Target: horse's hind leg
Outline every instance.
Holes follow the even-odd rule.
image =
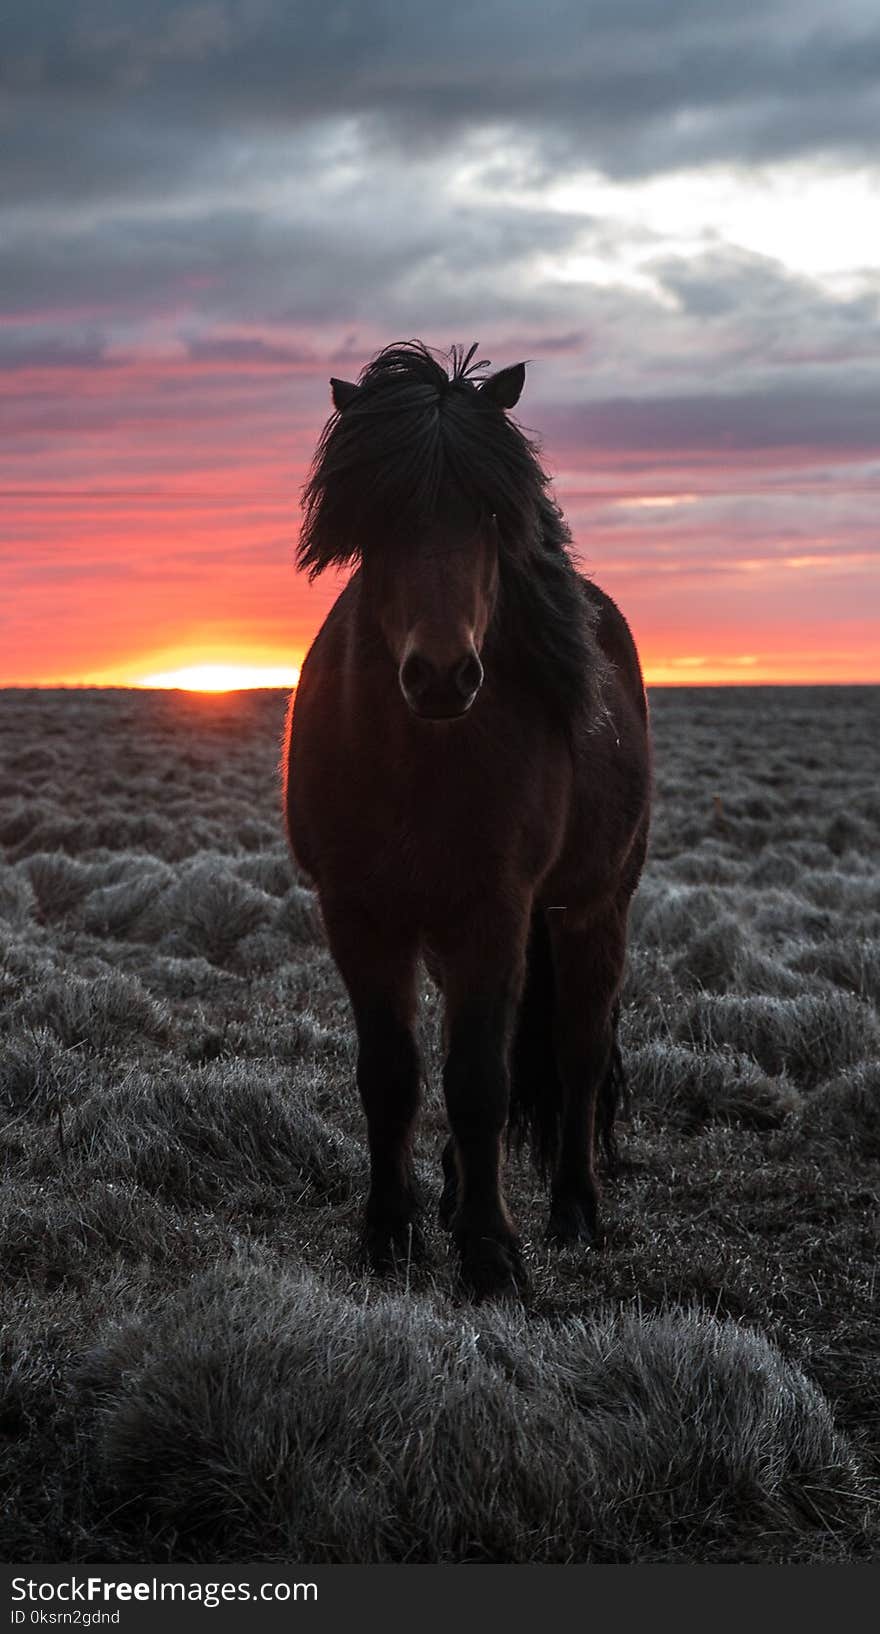
[[[347,903],[321,903],[330,946],[347,987],[352,1002],[358,1039],[357,1083],[367,1119],[371,1176],[365,1219],[365,1246],[371,1263],[378,1271],[389,1269],[397,1255],[405,1257],[419,1250],[420,1242],[415,1228],[416,1200],[411,1151],[414,1126],[418,1108],[421,1070],[414,1030],[416,1003],[416,948],[414,939],[390,930],[360,908]]]
[[[599,1194],[594,1165],[599,1095],[608,1092],[615,1067],[615,1017],[625,955],[626,915],[615,908],[583,925],[564,923],[553,930],[556,1000],[554,1026],[557,1063],[564,1091],[558,1160],[552,1182],[548,1236],[562,1244],[599,1239]]]

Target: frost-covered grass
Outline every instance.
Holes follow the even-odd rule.
[[[427,1259],[383,1285],[362,1266],[358,1230],[367,1164],[348,1005],[321,935],[313,894],[286,854],[276,774],[284,701],[277,693],[218,697],[112,692],[0,694],[0,1299],[1,1557],[20,1560],[858,1561],[877,1551],[880,1490],[880,1329],[876,1282],[880,1116],[880,873],[880,694],[868,689],[656,693],[657,807],[650,862],[635,906],[621,1036],[634,1098],[618,1179],[606,1182],[604,1250],[554,1252],[542,1241],[546,1202],[525,1161],[510,1162],[508,1184],[536,1287],[529,1310],[462,1304],[446,1239],[433,1222],[442,1117],[436,997],[425,979],[421,1040],[430,1077],[416,1158],[428,1213]]]

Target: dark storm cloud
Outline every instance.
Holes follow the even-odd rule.
[[[36,369],[89,369],[113,367],[113,360],[105,356],[105,344],[99,335],[69,336],[54,338],[28,332],[4,332],[0,331],[0,372]]]
[[[339,116],[358,116],[376,140],[412,150],[481,126],[504,125],[532,139],[539,165],[592,164],[613,175],[630,176],[717,159],[745,161],[832,151],[876,157],[880,98],[880,25],[875,6],[848,0],[831,15],[825,0],[745,0],[734,8],[724,0],[543,0],[494,0],[400,5],[399,0],[241,0],[152,0],[98,0],[75,6],[65,0],[17,0],[6,26],[3,186],[7,197],[66,196],[130,184],[157,190],[209,162],[206,131],[279,131]]]
[[[840,325],[857,329],[864,335],[866,325],[877,326],[880,310],[878,294],[864,293],[856,297],[830,296],[808,277],[795,275],[774,260],[733,247],[724,247],[686,257],[658,257],[651,262],[652,274],[665,289],[674,294],[685,312],[697,318],[715,319],[746,311],[777,323],[790,319],[795,308],[809,308],[810,316],[818,322],[832,314]]]
[[[832,384],[824,377],[755,392],[713,393],[603,400],[545,413],[541,420],[547,435],[558,448],[612,451],[673,452],[682,458],[709,451],[718,455],[803,449],[863,457],[880,447],[880,387],[848,388],[842,380]]]
[[[776,261],[727,246],[715,251],[685,258],[660,257],[652,262],[652,274],[663,289],[676,298],[684,323],[700,336],[707,355],[714,355],[719,374],[726,360],[738,368],[760,367],[765,377],[794,365],[848,365],[851,380],[853,367],[874,373],[880,353],[880,275],[857,294],[831,293],[815,281],[785,269]]]
[[[420,199],[418,184],[397,173],[394,186],[385,192],[376,178],[368,189],[360,176],[328,202],[320,161],[303,162],[295,202],[284,209],[233,207],[162,213],[134,214],[122,207],[108,218],[43,221],[12,222],[0,256],[0,301],[9,315],[39,306],[102,303],[123,314],[147,303],[155,310],[191,300],[208,319],[237,322],[247,317],[279,322],[318,322],[368,312],[387,322],[404,286],[417,306],[420,279],[433,314],[442,308],[449,319],[491,303],[498,311],[535,312],[542,302],[516,294],[513,277],[517,262],[540,249],[559,255],[571,247],[584,229],[583,218],[499,205],[491,211],[458,210],[451,220],[444,202]]]
[[[317,360],[315,352],[307,349],[267,343],[259,337],[228,336],[223,338],[197,337],[186,340],[187,354],[193,361],[200,362],[255,366],[259,368],[278,365],[288,367],[300,365],[314,365]]]

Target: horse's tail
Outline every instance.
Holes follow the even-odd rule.
[[[618,1112],[621,1108],[626,1116],[630,1115],[631,1099],[620,1049],[618,1035],[620,1004],[618,999],[614,1005],[611,1017],[612,1033],[611,1050],[605,1074],[599,1088],[596,1117],[596,1133],[609,1173],[615,1176],[619,1165],[619,1152],[615,1129]]]
[[[528,946],[526,975],[511,1055],[511,1091],[509,1129],[511,1140],[518,1146],[528,1143],[537,1171],[545,1178],[552,1176],[560,1151],[564,1109],[564,1091],[556,1063],[553,1029],[555,982],[550,938],[544,911],[537,909],[532,916]],[[596,1111],[596,1137],[609,1170],[613,1172],[619,1159],[614,1127],[620,1106],[627,1110],[629,1097],[618,1040],[619,1001],[612,1010],[612,1042],[608,1065],[598,1091]]]

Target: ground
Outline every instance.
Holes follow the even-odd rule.
[[[876,1284],[880,1113],[879,691],[844,688],[655,691],[657,806],[649,862],[635,906],[621,1036],[633,1094],[618,1177],[605,1180],[606,1247],[558,1252],[543,1243],[546,1200],[524,1157],[511,1158],[507,1183],[536,1290],[530,1306],[473,1307],[460,1299],[446,1237],[431,1223],[427,1261],[383,1284],[360,1263],[358,1229],[367,1171],[349,1014],[307,883],[291,865],[283,839],[277,766],[285,702],[279,693],[208,696],[100,691],[0,692],[0,1118],[2,1158],[0,1480],[10,1499],[0,1520],[0,1555],[8,1561],[858,1561],[877,1552],[880,1503],[880,1341]],[[436,999],[425,977],[422,1034],[428,1084],[417,1155],[432,1223],[442,1134]]]

